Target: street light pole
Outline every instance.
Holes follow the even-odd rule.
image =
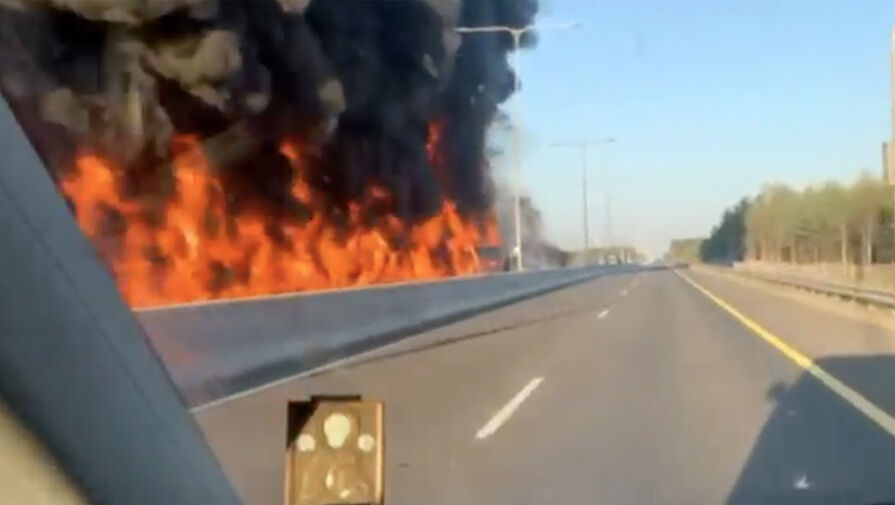
[[[612,222],[612,193],[611,188],[607,188],[606,197],[606,236],[610,244],[614,242]]]
[[[587,186],[587,149],[585,145],[581,150],[582,190],[583,213],[584,243],[584,250],[588,251],[590,247],[588,223],[589,223],[587,193],[588,195]]]
[[[895,29],[893,29],[891,37],[890,54],[890,92],[891,122],[892,134],[889,142],[883,142],[883,169],[885,181],[892,187],[893,191],[893,249],[891,262],[895,263],[895,170],[892,170],[892,164],[895,163],[892,154],[895,147]]]
[[[581,161],[582,193],[582,208],[583,216],[582,216],[584,236],[584,252],[590,249],[589,232],[587,177],[587,148],[593,146],[603,144],[611,144],[615,142],[615,138],[605,138],[596,140],[571,142],[558,142],[552,143],[553,147],[568,147],[580,149]]]
[[[514,118],[512,122],[513,146],[513,162],[516,167],[516,172],[514,198],[514,218],[515,240],[513,253],[516,263],[516,268],[519,272],[524,270],[524,265],[522,249],[521,194],[523,190],[523,162],[521,150],[521,102],[519,94],[520,86],[520,58],[519,53],[521,38],[524,32],[516,30],[512,32],[514,43],[513,64],[514,72],[513,114]]]
[[[490,33],[504,32],[512,35],[514,47],[512,62],[514,73],[513,97],[512,144],[512,162],[516,168],[514,194],[514,248],[512,252],[516,270],[524,270],[522,247],[521,196],[523,181],[523,164],[521,152],[521,106],[519,94],[520,84],[520,73],[519,52],[522,36],[528,31],[551,29],[572,29],[581,26],[576,22],[551,25],[528,25],[520,28],[501,25],[495,25],[471,27],[456,27],[455,32],[463,34]]]

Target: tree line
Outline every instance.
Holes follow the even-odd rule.
[[[686,238],[682,239],[675,239],[670,242],[668,250],[666,254],[666,260],[678,262],[693,263],[701,261],[701,252],[700,254],[701,244],[706,240],[703,238]]]
[[[694,240],[698,241],[698,259],[708,262],[729,262],[750,259],[777,262],[806,263],[833,262],[860,264],[895,261],[893,234],[893,189],[877,178],[864,173],[848,184],[829,181],[799,189],[780,183],[767,184],[754,198],[744,198],[726,210],[707,238],[671,242],[668,255],[678,261],[692,261]]]

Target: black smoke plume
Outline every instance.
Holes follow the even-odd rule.
[[[373,184],[387,188],[394,197],[391,212],[408,219],[424,218],[437,210],[443,197],[454,200],[463,214],[481,213],[491,208],[493,191],[486,154],[485,133],[499,106],[512,92],[513,74],[506,57],[514,42],[508,33],[459,35],[456,26],[506,25],[519,28],[532,22],[538,6],[534,0],[0,0],[0,84],[24,127],[58,178],[67,170],[77,149],[88,147],[116,160],[129,174],[133,192],[165,191],[174,134],[195,134],[201,138],[208,157],[223,175],[235,202],[259,201],[281,214],[302,215],[302,208],[288,195],[290,168],[277,147],[284,138],[301,140],[313,184],[336,214]],[[432,142],[440,153],[434,167],[426,148]]]

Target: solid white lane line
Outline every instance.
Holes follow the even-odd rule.
[[[602,319],[606,317],[609,313],[610,309],[605,309],[601,311],[597,316],[598,319]]]
[[[534,391],[539,385],[543,381],[543,377],[538,377],[533,379],[524,387],[506,404],[498,411],[494,415],[486,424],[479,429],[475,436],[476,439],[484,439],[496,432]]]

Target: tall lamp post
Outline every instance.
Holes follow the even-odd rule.
[[[615,142],[615,138],[605,138],[596,140],[580,141],[556,142],[552,144],[553,147],[564,148],[574,148],[579,150],[581,155],[582,201],[584,240],[584,251],[586,255],[590,247],[589,236],[588,211],[587,170],[587,151],[588,147],[604,144],[611,144]]]
[[[456,27],[455,31],[462,34],[509,33],[513,37],[514,47],[512,59],[514,75],[513,118],[512,122],[513,140],[513,163],[516,168],[516,176],[514,196],[514,223],[515,243],[512,255],[515,261],[515,268],[520,271],[524,269],[522,257],[521,216],[521,196],[523,175],[521,149],[520,116],[519,90],[520,80],[519,50],[522,36],[528,32],[538,30],[561,29],[574,29],[581,25],[577,22],[549,25],[529,25],[522,27],[515,27],[499,25],[494,25],[470,27]]]
[[[893,210],[895,210],[895,29],[893,29],[891,35],[890,56],[890,93],[891,123],[892,133],[889,141],[882,144],[883,169],[883,176],[884,180],[893,190]],[[893,219],[893,253],[891,261],[895,264],[895,219]],[[845,246],[842,247],[841,257],[843,264],[845,264],[847,255]]]

